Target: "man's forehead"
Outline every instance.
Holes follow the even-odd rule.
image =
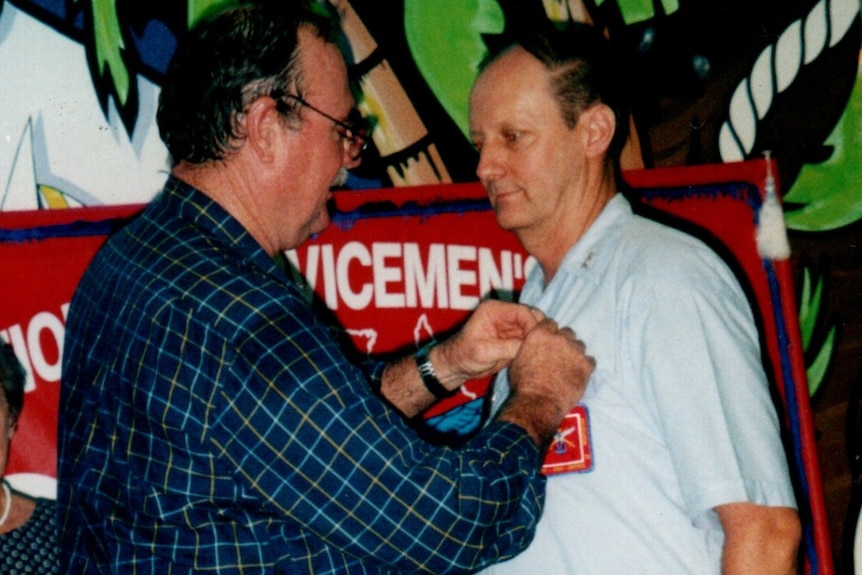
[[[327,41],[311,29],[299,31],[299,65],[302,76],[305,80],[305,88],[315,91],[330,91],[337,88],[342,87],[349,92],[347,78],[347,70],[344,58],[337,45]],[[316,83],[321,86],[315,87]]]
[[[471,92],[471,101],[478,96],[495,98],[504,102],[513,104],[522,99],[545,96],[553,97],[550,80],[550,74],[540,61],[525,51],[521,50],[521,54],[508,53],[488,66],[477,79]]]
[[[520,74],[528,73],[535,74],[546,74],[547,70],[542,62],[532,54],[520,46],[513,46],[503,52],[486,67],[483,73],[493,70],[510,72]]]
[[[506,100],[528,93],[537,95],[543,92],[551,97],[552,93],[549,72],[540,61],[523,49],[519,49],[520,53],[513,52],[506,53],[499,59],[490,64],[478,77],[471,93],[471,97],[477,93],[502,90]]]

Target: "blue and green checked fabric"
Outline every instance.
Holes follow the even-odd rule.
[[[58,501],[63,574],[286,573],[349,574],[466,572],[517,553],[529,542],[542,507],[544,487],[537,448],[524,431],[510,424],[495,423],[458,451],[425,444],[376,394],[383,365],[354,365],[346,359],[328,327],[316,318],[299,290],[233,217],[198,191],[171,177],[165,188],[144,213],[110,239],[84,275],[70,307],[65,345],[59,428],[60,451]]]

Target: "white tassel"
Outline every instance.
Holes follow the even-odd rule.
[[[778,199],[775,189],[775,183],[772,171],[771,156],[770,151],[765,152],[767,171],[765,190],[765,196],[760,211],[756,233],[756,240],[759,256],[764,259],[782,260],[790,257],[791,251],[787,235],[783,209]]]

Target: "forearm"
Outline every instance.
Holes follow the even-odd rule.
[[[559,404],[545,397],[537,395],[525,395],[510,396],[499,412],[496,420],[509,422],[517,425],[527,431],[542,453],[548,448],[555,434],[561,421],[566,414],[560,408]]]
[[[431,348],[429,358],[439,384],[436,397],[424,383],[416,367],[415,356],[405,358],[387,367],[381,386],[381,394],[393,405],[409,418],[415,416],[448,392],[454,391],[469,379],[479,379],[496,373],[508,365],[518,352],[526,336],[536,325],[542,315],[535,310],[515,304],[486,300],[478,307],[458,332]]]
[[[768,507],[746,503],[737,503],[720,506],[717,509],[725,534],[722,562],[722,575],[739,575],[755,573],[766,575],[795,575],[797,571],[797,553],[801,530],[797,512],[789,508]]]
[[[559,402],[538,394],[518,394],[510,397],[501,410],[497,420],[515,424],[524,429],[543,453],[552,440],[560,422],[566,414],[561,408]],[[418,415],[438,400],[424,384],[418,370],[413,356],[408,356],[388,365],[384,372],[381,384],[381,395],[408,419]],[[441,370],[435,370],[441,384],[447,389],[456,389],[465,382],[465,377],[445,367]],[[434,365],[447,365],[443,362],[432,358]],[[432,349],[432,354],[438,350],[438,346]]]
[[[415,355],[409,355],[388,365],[383,373],[380,391],[383,397],[406,417],[411,418],[422,412],[438,400],[425,385],[419,372],[415,359]],[[445,358],[445,342],[430,349],[429,358],[434,368],[434,372],[437,379],[446,390],[455,390],[463,384],[467,379],[465,375],[455,370]]]
[[[560,328],[553,320],[543,319],[525,334],[523,330],[499,329],[491,330],[493,336],[466,329],[432,348],[429,357],[439,385],[423,381],[414,358],[405,358],[387,367],[381,385],[381,394],[408,418],[420,413],[446,392],[455,390],[467,380],[488,376],[510,364],[511,395],[498,419],[516,424],[526,430],[541,450],[548,445],[561,421],[583,394],[590,375],[595,367],[595,360],[584,353],[584,345],[569,328]],[[527,308],[515,307],[532,320],[536,319]],[[439,388],[436,396],[428,388]],[[486,305],[483,310],[494,309]]]

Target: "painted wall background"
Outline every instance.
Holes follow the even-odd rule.
[[[860,73],[860,6],[858,0],[321,0],[321,6],[341,12],[352,77],[358,87],[360,110],[375,123],[369,155],[347,184],[352,189],[473,181],[476,154],[466,136],[467,96],[485,47],[502,41],[515,22],[585,20],[602,26],[630,63],[627,74],[636,100],[633,119],[635,137],[625,156],[627,167],[655,167],[719,163],[757,157],[768,149],[775,159],[799,284],[800,313],[836,557],[846,553],[862,495],[862,415],[859,410],[862,381],[862,255],[862,188],[857,177],[862,167],[862,77]],[[224,0],[201,0],[141,3],[128,0],[0,0],[0,211],[59,209],[146,202],[159,190],[167,172],[167,157],[153,124],[160,82],[178,39],[201,14]],[[29,352],[24,359],[31,370],[38,366]]]

